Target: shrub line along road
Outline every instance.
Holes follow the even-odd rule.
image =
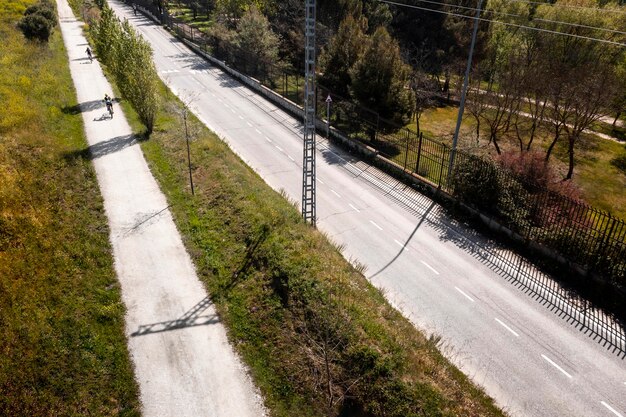
[[[126,308],[125,327],[129,349],[140,391],[142,414],[147,417],[158,416],[258,417],[265,414],[260,399],[240,362],[227,341],[225,330],[216,315],[174,224],[165,199],[151,173],[121,109],[116,104],[114,118],[110,119],[101,98],[112,91],[97,61],[90,63],[85,53],[87,43],[82,33],[82,23],[75,20],[66,0],[57,0],[62,34],[69,57],[71,73],[82,110],[84,124],[108,219],[116,271]]]

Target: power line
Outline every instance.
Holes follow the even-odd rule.
[[[605,28],[594,26],[586,25],[578,23],[567,22],[554,20],[539,18],[533,18],[533,21],[548,23],[560,24],[568,26],[578,27],[585,28],[607,32],[626,35],[626,32],[621,31],[613,29]],[[473,11],[477,11],[477,8],[472,7],[457,5],[448,4],[437,1],[429,0],[415,0],[421,3],[426,3],[460,9],[463,9]],[[494,14],[498,14],[511,17],[528,18],[528,16],[517,14],[493,10],[483,10],[486,12]]]
[[[478,20],[488,22],[496,23],[508,26],[531,30],[540,32],[544,32],[554,34],[588,40],[625,47],[626,47],[626,43],[623,43],[604,39],[600,39],[576,34],[571,34],[553,30],[528,26],[495,20],[492,19],[478,18]],[[400,3],[388,0],[375,0],[379,2],[398,6],[410,8],[458,17],[469,19],[474,19],[473,17],[451,12],[433,9],[402,3]]]

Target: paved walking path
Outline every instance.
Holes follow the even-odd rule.
[[[76,20],[66,0],[57,0],[63,38],[68,52],[71,72],[81,107],[85,128],[109,223],[116,271],[127,311],[125,320],[128,345],[140,391],[143,416],[172,416],[259,417],[265,415],[261,399],[227,340],[226,333],[197,275],[168,209],[168,204],[153,177],[120,107],[116,103],[114,118],[110,119],[102,101],[105,93],[111,94],[112,90],[97,61],[90,63],[85,52],[87,43],[82,31],[82,23]]]

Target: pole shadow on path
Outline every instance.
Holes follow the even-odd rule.
[[[200,315],[212,305],[212,303],[209,297],[205,297],[180,317],[180,318],[172,320],[152,323],[144,325],[140,325],[138,329],[131,334],[132,337],[141,336],[169,331],[218,323],[221,321],[216,314]]]

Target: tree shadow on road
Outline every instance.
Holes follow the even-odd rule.
[[[65,114],[74,115],[99,109],[103,109],[106,107],[104,101],[105,100],[93,100],[69,106],[62,106],[61,111]],[[114,103],[119,103],[121,100],[117,98],[113,98],[112,101]]]
[[[83,149],[66,153],[63,157],[68,161],[72,161],[76,159],[94,160],[107,155],[118,152],[124,149],[149,139],[144,135],[139,135],[130,134],[112,138],[108,140],[100,142]]]

